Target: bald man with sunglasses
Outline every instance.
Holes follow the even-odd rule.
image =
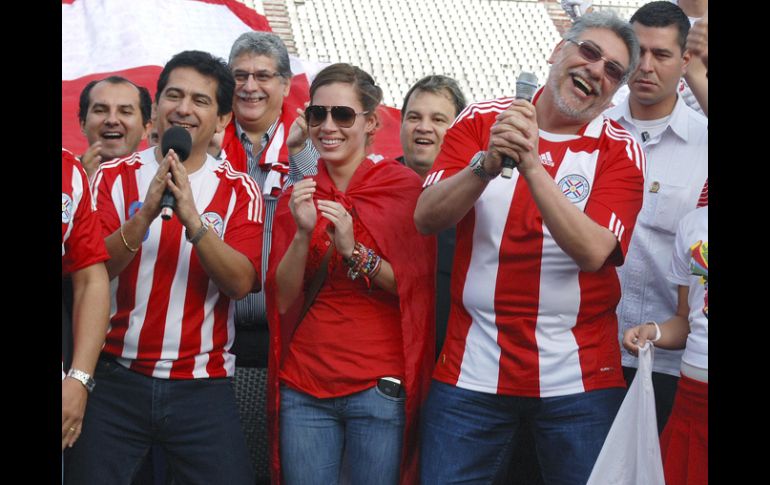
[[[434,372],[431,390],[423,409],[421,435],[421,475],[423,484],[492,483],[502,478],[523,424],[532,426],[544,484],[585,484],[625,393],[617,337],[616,305],[620,297],[615,266],[622,264],[642,201],[644,154],[632,136],[618,124],[602,116],[616,90],[636,68],[640,48],[632,27],[612,13],[598,12],[581,16],[551,53],[549,76],[532,101],[504,98],[471,104],[460,114],[446,134],[441,150],[427,177],[413,217],[419,230],[427,235],[457,224],[457,239],[452,278],[452,303],[446,337]],[[510,179],[500,177],[502,157],[510,157],[518,167]]]

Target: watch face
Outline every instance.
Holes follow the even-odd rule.
[[[482,163],[486,153],[482,151],[477,153],[472,159],[470,165],[474,174],[480,178],[485,181],[490,181],[494,178],[488,173],[484,169]]]

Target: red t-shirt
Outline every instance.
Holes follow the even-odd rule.
[[[390,263],[397,282],[399,317],[393,324],[398,328],[400,345],[397,354],[403,362],[403,372],[406,395],[405,412],[406,416],[401,465],[402,484],[418,481],[418,419],[420,406],[427,394],[430,382],[430,371],[434,365],[435,327],[434,305],[436,237],[419,235],[414,223],[413,215],[421,184],[420,178],[412,171],[394,160],[386,159],[376,162],[366,159],[352,177],[345,193],[337,190],[327,171],[323,160],[319,160],[315,199],[337,200],[346,207],[353,208],[371,237],[383,258]],[[276,268],[284,256],[296,232],[296,226],[288,206],[291,188],[280,198],[276,212],[266,287],[271,340],[268,373],[268,393],[269,435],[272,447],[271,470],[274,479],[280,480],[279,424],[280,416],[280,390],[278,372],[293,340],[291,336],[296,320],[291,310],[285,315],[278,315],[276,300]],[[377,349],[366,349],[370,360]],[[378,377],[377,372],[373,372],[371,377]],[[339,332],[337,337],[347,337]]]
[[[318,398],[327,398],[347,395],[372,387],[379,377],[389,376],[403,379],[403,350],[398,297],[383,290],[373,283],[369,291],[362,277],[352,281],[347,275],[348,267],[336,249],[329,262],[327,276],[316,298],[294,334],[279,375],[280,380],[289,386]],[[317,225],[313,233],[306,267],[304,284],[306,289],[312,280],[330,244],[330,239],[326,231],[328,220],[321,217],[319,212]],[[358,218],[354,216],[354,239],[381,255],[379,249]]]

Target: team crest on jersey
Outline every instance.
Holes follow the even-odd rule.
[[[558,185],[563,194],[573,203],[578,203],[584,200],[588,196],[589,190],[589,184],[586,178],[577,174],[572,174],[564,177],[559,181]]]
[[[223,231],[223,221],[222,217],[218,214],[214,212],[205,212],[201,217],[201,221],[204,225],[208,224],[214,231],[221,240]]]
[[[133,201],[129,206],[128,214],[129,218],[133,217],[134,214],[142,207],[143,203],[140,201]]]
[[[62,224],[69,224],[72,218],[72,213],[73,203],[71,198],[68,194],[62,193]]]

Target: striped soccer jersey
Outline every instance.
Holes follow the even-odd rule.
[[[143,374],[159,378],[182,379],[231,376],[234,372],[234,356],[228,352],[234,339],[233,302],[220,291],[204,270],[192,245],[186,240],[184,228],[176,216],[165,222],[158,216],[152,223],[131,263],[111,283],[110,324],[103,352],[112,355],[123,365]],[[259,188],[246,174],[233,170],[229,163],[208,156],[203,166],[189,177],[190,186],[202,221],[211,227],[210,231],[234,249],[245,255],[260,275],[263,200]],[[103,163],[94,177],[93,184],[97,210],[102,219],[105,237],[113,233],[139,209],[158,168],[153,147],[125,158]]]
[[[451,285],[451,306],[446,339],[433,377],[437,380],[480,392],[536,397],[560,396],[597,389],[623,386],[615,309],[621,293],[613,263],[620,264],[621,258],[612,258],[596,273],[583,272],[552,238],[532,197],[526,182],[516,170],[512,179],[497,178],[491,181],[468,213],[457,225],[457,238]],[[539,148],[541,162],[567,199],[591,219],[614,233],[624,256],[636,218],[641,207],[645,158],[641,148],[619,124],[600,115],[583,127],[578,135],[556,135],[540,131]],[[511,97],[468,105],[448,130],[441,151],[423,186],[434,185],[465,168],[475,153],[488,147],[489,131],[497,116],[513,102]]]
[[[62,150],[62,274],[68,274],[108,259],[108,255],[103,241],[101,223],[95,211],[87,177],[79,162],[70,151]]]

